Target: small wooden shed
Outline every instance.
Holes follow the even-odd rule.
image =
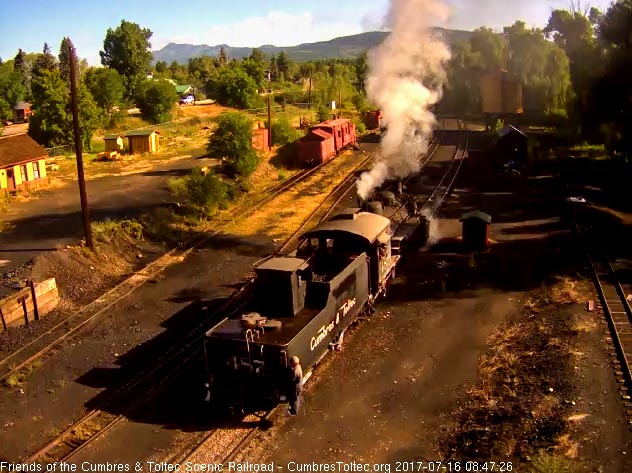
[[[255,150],[263,152],[267,152],[269,149],[269,142],[268,138],[269,134],[269,130],[262,127],[258,127],[253,130],[252,137],[252,143]]]
[[[119,134],[111,134],[104,137],[105,147],[105,152],[110,152],[114,151],[118,153],[122,152],[124,148],[124,144],[123,137]]]
[[[138,154],[149,153],[154,155],[159,152],[159,141],[160,133],[156,130],[138,130],[128,132],[123,135],[129,139],[129,154]]]
[[[491,223],[491,216],[488,214],[478,210],[466,213],[460,217],[460,221],[462,224],[462,237],[464,245],[469,251],[486,251],[489,247],[489,227]]]

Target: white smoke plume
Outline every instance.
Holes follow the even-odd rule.
[[[360,198],[367,199],[373,189],[390,177],[404,177],[419,170],[419,157],[427,149],[436,119],[430,110],[431,106],[440,100],[442,87],[445,77],[444,63],[450,59],[449,47],[440,39],[432,34],[431,25],[447,20],[450,8],[439,0],[390,0],[387,24],[391,32],[379,47],[369,52],[369,70],[366,87],[369,100],[381,109],[387,130],[382,142],[378,160],[373,169],[360,177],[357,184],[357,191]]]

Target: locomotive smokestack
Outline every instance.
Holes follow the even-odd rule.
[[[388,177],[404,177],[419,170],[419,156],[426,150],[436,119],[430,109],[440,99],[445,73],[443,66],[450,58],[449,48],[441,40],[433,35],[431,29],[432,23],[446,21],[449,10],[440,0],[390,0],[387,22],[392,32],[377,48],[369,52],[369,72],[366,89],[369,99],[383,111],[383,121],[387,129],[381,144],[380,157],[372,170],[363,174],[358,182],[358,194],[365,198]]]

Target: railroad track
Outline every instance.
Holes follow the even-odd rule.
[[[132,412],[164,390],[193,364],[202,359],[202,354],[199,350],[207,328],[212,325],[212,320],[207,320],[197,326],[185,337],[157,360],[151,369],[132,379],[118,389],[109,397],[35,452],[23,460],[27,462],[52,463],[56,461],[68,461],[106,434],[116,426],[125,421]],[[333,208],[355,183],[355,173],[372,159],[374,155],[369,155],[357,165],[352,173],[329,195],[312,215],[322,219],[327,215],[327,202]],[[252,285],[246,284],[239,293],[233,296],[217,311],[213,320],[230,315],[238,311],[244,304]],[[242,433],[243,429],[225,429],[219,428],[205,434],[195,442],[195,446],[181,458],[189,458],[214,439],[233,436],[232,431],[237,430]],[[246,429],[226,458],[233,456],[243,447],[260,427]],[[276,192],[283,192],[291,187],[275,186]],[[268,418],[277,412],[273,409],[264,415]],[[147,391],[146,386],[155,386]],[[299,234],[300,229],[290,240]],[[261,205],[259,200],[256,205]]]
[[[0,382],[3,382],[12,376],[17,375],[31,364],[44,356],[69,337],[78,333],[88,324],[115,304],[128,296],[146,282],[152,279],[165,268],[177,261],[181,261],[188,256],[191,252],[230,227],[238,219],[251,214],[264,205],[333,162],[339,155],[312,168],[304,170],[264,190],[260,198],[237,207],[231,211],[231,215],[240,216],[218,220],[214,231],[206,235],[199,236],[190,241],[183,248],[174,248],[133,275],[94,301],[63,320],[33,340],[12,352],[0,361]]]
[[[231,209],[231,215],[239,215],[239,217],[229,217],[225,219],[221,219],[217,222],[225,228],[231,225],[239,218],[243,218],[255,212],[259,207],[268,203],[281,194],[289,190],[302,181],[329,165],[343,153],[341,153],[314,167],[303,170],[278,183],[263,190],[261,196],[254,201],[250,201],[243,205],[239,206],[235,209]]]
[[[294,246],[298,243],[298,239],[305,230],[329,218],[339,203],[351,190],[354,186],[357,178],[357,172],[363,169],[373,158],[372,154],[356,166],[352,172],[339,184],[327,196],[280,248],[277,253],[283,254],[292,250]],[[432,157],[440,145],[441,139],[435,136],[432,142],[428,148],[420,157],[420,170],[424,167]],[[440,127],[441,137],[444,132],[444,127]]]
[[[56,461],[67,461],[123,421],[138,408],[146,403],[168,387],[193,364],[202,358],[200,347],[206,330],[216,319],[232,315],[241,309],[245,303],[251,285],[247,284],[216,311],[213,317],[199,324],[165,353],[159,357],[151,368],[128,381],[94,408],[86,412],[83,416],[36,451],[23,460],[29,462],[52,463]]]
[[[221,307],[214,311],[214,316],[197,325],[183,338],[155,361],[152,368],[133,378],[119,388],[110,396],[24,460],[28,462],[37,462],[50,463],[69,460],[123,421],[136,409],[147,402],[165,389],[193,364],[203,358],[200,349],[206,330],[217,320],[233,314],[242,307],[252,286],[250,280]],[[300,173],[301,179],[289,179],[291,185],[286,181],[269,189],[270,200],[324,167],[320,165],[315,168]],[[56,344],[86,324],[90,320],[85,320],[73,330],[63,334],[57,341],[50,344],[29,358],[28,363],[42,356]],[[224,224],[213,233],[214,236],[225,228]],[[259,207],[262,201],[260,200],[252,205]],[[145,386],[156,386],[148,391]],[[373,157],[369,155],[363,162]],[[204,241],[211,237],[205,237]]]
[[[613,365],[622,398],[625,406],[628,423],[632,425],[632,404],[630,396],[632,389],[632,309],[618,276],[599,236],[590,224],[578,221],[577,214],[572,214],[572,226],[579,239],[586,256],[599,299],[596,309],[602,311],[609,329],[614,351]]]
[[[457,176],[460,170],[466,154],[468,145],[468,135],[463,122],[458,120],[459,131],[463,132],[463,144],[456,147],[448,168],[422,208],[421,212],[429,219],[433,218],[447,196],[451,191]]]
[[[241,451],[264,424],[276,415],[280,409],[280,404],[262,415],[260,424],[247,429],[234,428],[230,429],[217,428],[196,436],[183,447],[182,451],[176,452],[161,460],[169,464],[182,464],[195,460],[198,455],[204,454],[203,462],[217,462],[224,465],[228,462],[234,460]],[[307,218],[298,230],[293,233],[277,253],[282,254],[288,251],[296,243],[298,238],[304,229],[329,217],[340,201],[354,186],[357,172],[365,166],[373,159],[372,154],[359,163],[350,175],[341,182],[321,203]],[[440,145],[440,137],[443,136],[444,127],[442,127],[439,139],[435,138],[427,150],[421,158],[421,167],[425,166],[432,157]],[[218,453],[217,449],[218,445],[223,446]]]

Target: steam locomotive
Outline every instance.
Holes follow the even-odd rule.
[[[305,233],[295,251],[288,255],[265,259],[256,266],[252,297],[238,318],[226,318],[207,331],[204,346],[209,381],[207,399],[221,405],[244,410],[267,401],[277,403],[284,391],[290,358],[298,355],[307,378],[311,373],[310,369],[331,349],[339,346],[349,325],[363,312],[371,312],[377,298],[385,292],[389,280],[394,277],[396,267],[401,258],[405,242],[421,241],[419,229],[424,229],[423,216],[415,215],[411,199],[402,199],[401,184],[399,198],[392,191],[382,191],[358,208],[347,208]]]

